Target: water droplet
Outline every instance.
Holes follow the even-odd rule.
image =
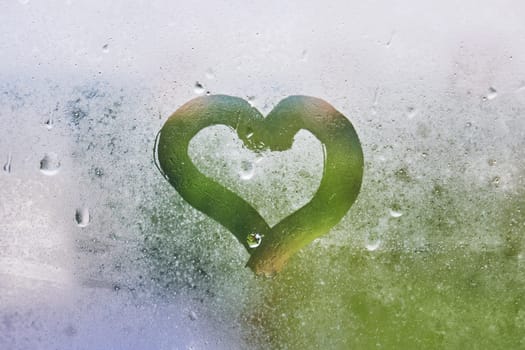
[[[102,177],[104,174],[103,170],[101,168],[97,167],[94,170],[95,175],[98,177]]]
[[[255,96],[247,96],[247,100],[250,105],[252,108],[255,107]]]
[[[407,109],[407,117],[408,119],[412,119],[416,116],[418,112],[416,108],[415,110],[415,107],[409,106]]]
[[[365,248],[369,251],[376,251],[380,246],[382,242],[381,241],[379,238],[375,238],[369,237],[366,239]]]
[[[472,125],[472,123],[471,122],[467,122],[466,125],[466,127],[471,127]]]
[[[205,92],[205,88],[204,87],[201,83],[197,81],[194,86],[194,92],[199,95],[204,93]]]
[[[215,77],[214,71],[210,68],[208,68],[205,73],[206,78],[211,80],[212,79],[216,78]]]
[[[385,44],[385,45],[387,48],[390,47],[396,33],[397,32],[393,31],[392,30],[391,35],[389,39]]]
[[[302,51],[301,56],[301,61],[306,62],[308,59],[308,52],[306,49]]]
[[[40,170],[44,175],[51,176],[55,175],[59,172],[60,166],[61,165],[59,160],[57,154],[51,152],[46,154],[45,155],[40,162]]]
[[[391,217],[396,218],[402,217],[403,213],[397,210],[391,209],[389,209],[389,213]]]
[[[255,164],[259,164],[260,163],[265,159],[265,155],[262,153],[257,153],[256,158],[254,162]]]
[[[53,127],[54,122],[52,117],[50,117],[44,122],[44,126],[49,130],[51,130]]]
[[[107,43],[103,45],[102,48],[102,52],[104,53],[108,53],[109,51],[109,44]]]
[[[409,174],[407,169],[405,168],[400,168],[394,173],[397,178],[403,181],[408,182],[412,180],[412,179]]]
[[[254,175],[254,167],[252,162],[248,161],[242,161],[241,164],[241,169],[238,174],[239,174],[240,179],[245,180],[250,180]]]
[[[5,164],[3,166],[3,171],[8,174],[11,173],[11,167],[12,157],[11,153],[9,153]]]
[[[495,166],[497,162],[495,159],[490,159],[487,161],[489,166]]]
[[[440,195],[444,191],[443,187],[439,185],[435,185],[432,190],[432,193],[435,195]]]
[[[195,312],[194,311],[190,311],[188,317],[189,315],[190,320],[194,321],[197,320],[197,316]]]
[[[85,227],[89,225],[90,219],[89,209],[87,208],[77,208],[75,212],[75,221],[78,227]]]
[[[247,243],[250,248],[256,248],[261,244],[262,240],[262,235],[258,233],[250,233],[247,237]]]
[[[489,87],[488,93],[486,97],[489,100],[491,100],[497,97],[498,94],[496,89],[492,87]]]
[[[498,186],[500,182],[500,177],[498,176],[494,176],[496,177],[493,177],[491,181],[493,185]]]

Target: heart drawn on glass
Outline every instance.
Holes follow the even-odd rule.
[[[223,95],[197,97],[182,106],[167,120],[159,133],[156,145],[156,156],[162,172],[169,182],[188,203],[226,227],[251,254],[247,264],[256,274],[272,275],[281,270],[292,255],[315,239],[325,234],[342,219],[356,199],[360,189],[363,175],[363,154],[357,134],[349,120],[329,104],[321,99],[305,96],[290,96],[279,102],[266,118],[246,101],[240,98]],[[255,152],[265,149],[272,151],[283,151],[291,148],[296,133],[303,129],[312,133],[322,143],[324,154],[324,166],[322,179],[318,189],[310,201],[271,228],[257,211],[250,204],[233,192],[200,172],[192,162],[188,153],[190,140],[201,130],[212,125],[224,125],[234,129],[246,147]]]

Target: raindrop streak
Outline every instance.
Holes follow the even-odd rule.
[[[241,180],[249,180],[253,178],[254,174],[254,167],[252,163],[248,161],[242,161],[241,165],[241,169],[238,174]]]
[[[47,153],[40,162],[40,170],[44,175],[51,176],[55,175],[59,172],[60,166],[61,165],[57,155],[54,153]]]
[[[379,96],[379,88],[378,86],[375,90],[374,94],[373,103],[372,108],[371,106],[371,111],[372,115],[376,115],[377,113],[377,107]]]
[[[11,173],[11,167],[12,157],[11,153],[9,153],[7,159],[6,163],[3,166],[3,171],[8,174]]]
[[[90,220],[90,216],[88,208],[77,208],[75,212],[75,221],[78,227],[84,227],[88,226]]]
[[[258,233],[252,233],[247,236],[247,243],[250,248],[256,248],[261,244],[262,240],[262,235]]]
[[[204,87],[201,83],[197,81],[194,86],[194,92],[199,95],[204,93],[205,92],[205,88]]]

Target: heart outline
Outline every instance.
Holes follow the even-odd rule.
[[[169,182],[189,204],[212,218],[228,229],[251,254],[247,264],[256,274],[272,275],[281,270],[292,255],[315,239],[325,234],[342,219],[356,199],[360,189],[363,175],[363,155],[358,137],[350,121],[328,103],[320,99],[307,96],[290,96],[279,102],[266,118],[246,101],[240,98],[224,95],[211,95],[192,99],[170,116],[159,132],[156,153],[161,170]],[[303,129],[312,133],[323,144],[324,158],[323,175],[319,187],[309,202],[271,228],[252,206],[236,194],[200,172],[193,163],[188,155],[189,141],[201,130],[212,125],[224,125],[234,129],[246,147],[254,151],[267,148],[271,151],[283,151],[291,148],[295,134]],[[246,238],[250,233],[260,233],[265,237],[256,249],[249,248]]]

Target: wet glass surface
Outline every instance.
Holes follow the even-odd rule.
[[[458,348],[517,349],[525,347],[525,37],[524,4],[517,2],[348,2],[200,2],[54,1],[12,0],[0,4],[0,349],[385,349]],[[294,256],[284,270],[272,279],[257,277],[245,265],[249,255],[228,230],[187,204],[156,169],[153,158],[155,136],[169,116],[189,99],[210,94],[240,96],[265,115],[286,96],[301,94],[323,98],[351,120],[361,140],[365,162],[363,183],[358,200],[338,225]],[[254,153],[247,149],[232,130],[219,126],[204,129],[190,143],[189,155],[201,171],[248,200],[272,226],[306,203],[316,191],[323,172],[323,149],[311,133],[300,131],[290,151]]]

